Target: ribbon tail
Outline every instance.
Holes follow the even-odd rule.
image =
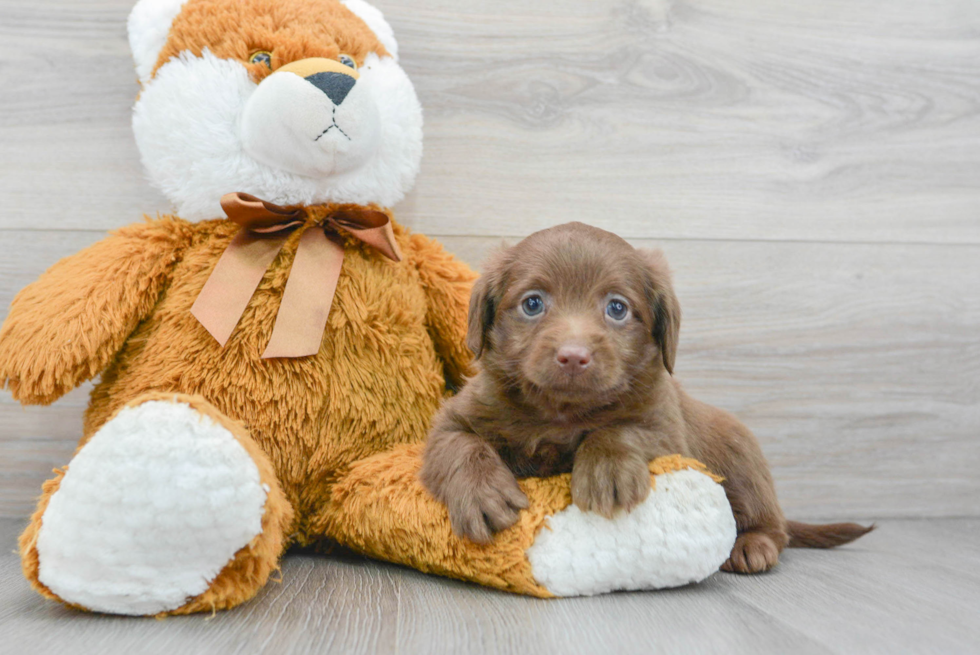
[[[362,229],[353,228],[348,226],[344,226],[353,236],[380,252],[385,256],[393,261],[397,262],[402,260],[402,254],[398,245],[390,222],[382,226]]]
[[[309,229],[302,235],[286,285],[271,338],[262,358],[303,357],[317,354],[321,344],[344,257],[344,250],[342,246],[329,239],[321,229]]]
[[[190,310],[192,314],[218,342],[223,347],[230,337],[264,275],[284,243],[284,239],[255,238],[246,230],[241,230],[232,240],[220,258]]]
[[[341,227],[359,240],[377,250],[390,259],[397,262],[402,261],[402,255],[395,236],[390,216],[386,212],[368,207],[348,205],[336,212],[328,218],[328,222],[334,227]]]

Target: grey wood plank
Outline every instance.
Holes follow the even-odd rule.
[[[34,594],[21,577],[13,543],[24,522],[0,518],[0,634],[0,653],[125,653],[298,653],[302,652],[399,653],[523,653],[527,652],[618,653],[971,653],[980,637],[980,626],[972,619],[980,609],[980,589],[974,575],[961,575],[980,527],[980,520],[882,521],[878,531],[852,545],[833,551],[791,550],[784,554],[780,567],[762,576],[715,575],[704,583],[670,591],[614,594],[593,598],[541,600],[510,595],[355,557],[290,554],[283,561],[283,583],[272,583],[247,605],[215,615],[173,618],[162,621],[93,615],[67,610]],[[941,547],[954,555],[944,562],[934,556]]]
[[[875,534],[874,539],[862,540],[861,546],[873,546],[876,551],[888,553],[907,560],[907,566],[926,569],[941,568],[967,579],[972,579],[980,587],[980,548],[975,547],[980,541],[980,519],[964,518],[933,521],[920,519],[900,520],[888,520],[881,531]]]
[[[980,243],[980,191],[974,183],[980,173],[980,5],[966,0],[890,2],[886,12],[876,0],[829,0],[821,3],[628,1],[555,0],[546,10],[522,1],[378,0],[400,38],[403,60],[426,109],[426,155],[416,189],[397,210],[409,225],[432,234],[525,234],[531,229],[566,220],[595,221],[631,237],[840,241]],[[115,227],[168,206],[143,180],[127,117],[137,90],[125,40],[124,22],[133,0],[3,2],[0,32],[13,61],[0,72],[6,93],[0,98],[0,194],[4,227],[68,229]]]
[[[684,313],[676,375],[696,397],[734,412],[754,430],[772,464],[782,502],[789,515],[805,519],[836,519],[868,517],[976,516],[980,463],[980,377],[980,246],[956,246],[828,244],[634,240],[638,246],[665,245]],[[54,467],[67,463],[77,441],[87,389],[77,391],[53,407],[20,409],[6,393],[0,394],[0,515],[25,516],[31,511],[40,485]],[[30,232],[17,231],[0,244],[0,317],[14,291],[61,256],[91,242],[91,232],[65,232],[50,246],[35,246]],[[442,237],[448,248],[476,266],[500,242],[499,238]]]
[[[921,521],[915,526],[906,523],[894,534],[888,522],[860,541],[837,551],[789,551],[772,575],[744,577],[732,588],[736,596],[771,616],[798,629],[838,653],[975,653],[980,630],[976,617],[980,608],[980,579],[971,571],[950,565],[937,555],[945,548],[959,552],[973,548],[969,536],[976,535],[977,521],[961,523],[952,528],[959,536],[956,544],[943,544],[927,533],[934,523]],[[904,541],[902,552],[890,552],[880,546],[881,542],[899,539],[910,532],[917,533],[918,539]]]
[[[544,600],[518,597],[449,580],[427,577],[412,571],[404,572],[399,619],[399,645],[403,652],[437,654],[468,652],[499,653],[564,652],[604,655],[610,653],[735,653],[776,652],[829,653],[819,642],[731,595],[720,575],[698,586],[653,593],[621,593],[589,598]]]
[[[496,233],[515,235],[557,220],[598,221],[632,237],[895,240],[934,240],[955,242],[976,233],[975,159],[967,151],[980,135],[976,82],[978,6],[961,1],[925,7],[915,3],[890,3],[886,13],[876,1],[819,3],[641,2],[605,3],[551,2],[546,11],[524,3],[442,3],[405,12],[402,33],[425,35],[427,45],[404,49],[406,65],[416,62],[453,74],[425,76],[422,92],[429,119],[426,170],[412,205],[419,226],[433,233],[484,234],[489,223]],[[433,39],[431,23],[441,19],[454,28]],[[435,186],[451,175],[456,184]]]
[[[392,570],[361,558],[330,558],[309,554],[292,554],[282,562],[282,583],[270,582],[252,601],[232,611],[155,620],[92,614],[67,609],[35,594],[20,575],[19,561],[14,552],[16,535],[23,525],[20,521],[1,521],[0,590],[5,603],[0,604],[0,653],[56,653],[68,650],[79,653],[196,653],[235,654],[272,653],[284,655],[311,653],[373,653],[394,652],[399,580]]]

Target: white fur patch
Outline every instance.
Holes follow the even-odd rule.
[[[397,60],[398,56],[398,48],[393,30],[386,21],[381,11],[364,0],[340,0],[343,4],[363,21],[373,32],[391,56]]]
[[[356,81],[338,106],[325,93],[305,79],[289,71],[268,75],[251,95],[245,107],[241,123],[241,131],[245,152],[261,163],[306,177],[327,177],[362,167],[375,155],[380,141],[381,125],[376,101],[369,88]]]
[[[241,130],[244,108],[257,87],[241,62],[219,59],[206,50],[200,58],[186,53],[167,62],[147,84],[134,108],[133,129],[144,165],[152,182],[172,201],[178,214],[189,221],[221,217],[220,196],[235,191],[249,193],[278,204],[352,203],[391,206],[401,200],[414,183],[422,153],[422,110],[411,82],[394,59],[371,54],[365,59],[357,85],[377,106],[381,134],[373,154],[361,166],[327,175],[302,175],[256,161],[244,149]]]
[[[147,615],[178,608],[204,591],[237,551],[260,533],[266,495],[254,461],[230,432],[186,404],[153,401],[123,410],[101,428],[71,462],[70,467],[44,513],[37,543],[40,581],[64,600],[94,611],[132,615]]]
[[[703,580],[716,571],[728,558],[736,537],[735,521],[723,487],[704,474],[689,469],[656,476],[656,487],[644,502],[629,513],[620,513],[611,520],[594,513],[584,513],[575,504],[547,519],[527,553],[535,580],[557,596],[593,595],[618,590],[636,590],[674,587]]]
[[[148,80],[163,48],[166,44],[173,21],[187,0],[140,0],[134,7],[129,16],[127,27],[129,41],[139,79],[143,84]]]

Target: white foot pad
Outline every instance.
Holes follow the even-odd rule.
[[[527,552],[534,576],[538,583],[557,596],[593,595],[618,590],[635,590],[674,587],[702,580],[712,574],[727,560],[736,537],[735,521],[723,487],[704,474],[688,469],[655,476],[656,487],[645,501],[629,513],[620,512],[611,520],[594,513],[581,512],[574,504],[550,517]]]
[[[143,616],[174,609],[203,592],[236,552],[260,533],[266,494],[254,461],[229,431],[184,403],[152,401],[124,410],[103,426],[75,457],[43,515],[37,542],[40,581],[63,599],[94,611]]]

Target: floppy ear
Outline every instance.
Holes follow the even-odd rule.
[[[503,279],[503,271],[509,258],[509,249],[502,248],[491,255],[483,266],[483,273],[474,284],[471,294],[468,319],[467,345],[477,359],[490,348],[489,336],[495,320],[502,293]]]
[[[491,294],[489,281],[486,276],[482,276],[475,283],[472,290],[469,306],[468,327],[466,341],[467,347],[473,352],[475,359],[479,359],[483,353],[489,346],[489,332],[492,327],[496,312],[495,299]]]
[[[662,251],[637,249],[647,268],[646,288],[653,318],[652,336],[661,348],[664,365],[668,373],[672,374],[678,345],[681,312],[679,303],[673,289],[670,271]]]

